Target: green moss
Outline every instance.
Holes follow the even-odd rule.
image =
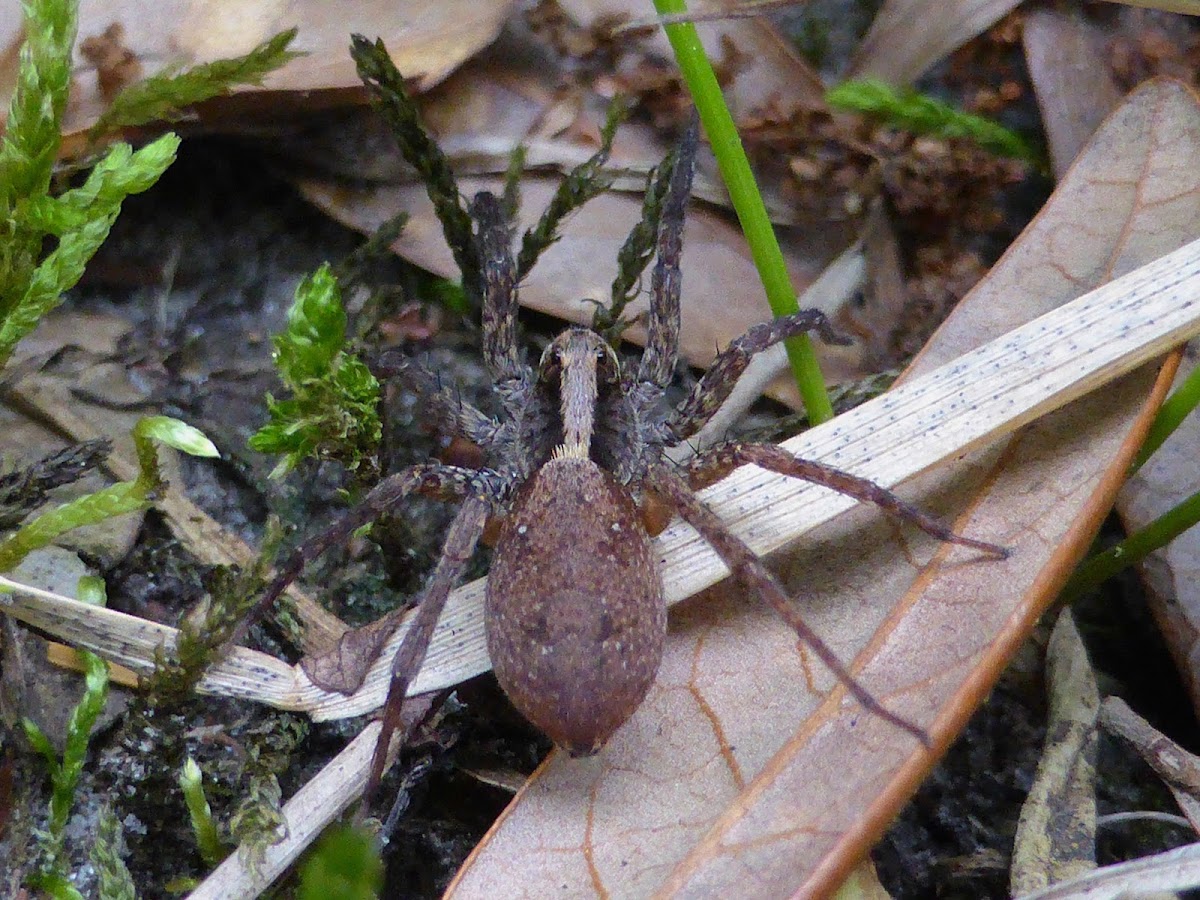
[[[301,866],[298,900],[371,900],[378,896],[383,884],[383,866],[375,838],[362,828],[334,827],[327,830],[313,852]]]
[[[655,253],[657,236],[667,190],[678,161],[680,148],[676,147],[649,175],[639,221],[634,225],[618,253],[618,273],[612,284],[610,305],[598,305],[593,318],[592,328],[603,334],[610,343],[615,343],[630,323],[622,318],[625,308],[636,296],[641,284],[642,275]]]
[[[543,252],[559,239],[559,230],[566,217],[592,199],[608,190],[613,182],[603,169],[609,158],[616,131],[629,110],[619,98],[610,104],[601,133],[601,145],[593,155],[572,169],[560,182],[550,202],[535,226],[524,233],[517,257],[517,282],[527,275]]]
[[[98,891],[100,900],[136,900],[137,894],[132,877],[122,857],[123,847],[122,826],[111,806],[105,806],[100,815],[97,836],[90,855],[90,859],[98,874]]]
[[[167,70],[133,84],[120,92],[90,130],[91,137],[121,128],[137,126],[178,116],[180,110],[212,98],[227,94],[237,85],[260,84],[266,75],[304,54],[287,50],[298,31],[293,28],[274,36],[241,57],[223,59],[195,66],[183,71]]]
[[[989,119],[966,112],[911,89],[897,89],[875,79],[865,79],[844,82],[827,91],[825,99],[830,106],[873,116],[896,128],[920,135],[929,135],[945,139],[962,138],[970,140],[999,156],[1020,159],[1039,166],[1044,164],[1041,155],[1016,133]]]
[[[472,291],[479,282],[480,270],[473,236],[471,219],[463,203],[454,175],[444,154],[422,125],[416,106],[405,89],[403,76],[396,68],[382,40],[370,41],[360,35],[353,35],[351,51],[359,76],[366,85],[376,108],[390,128],[404,159],[417,170],[435,208],[449,246],[466,284]]]
[[[75,799],[75,793],[86,758],[92,730],[107,701],[109,688],[108,664],[102,659],[86,650],[79,653],[84,667],[84,693],[68,720],[66,740],[61,760],[57,755],[49,739],[31,719],[22,719],[22,726],[30,743],[45,759],[52,786],[48,824],[39,837],[41,861],[30,882],[55,897],[77,896],[67,879],[67,864],[64,852],[65,830]],[[106,600],[103,579],[88,576],[79,580],[78,596],[80,600],[102,606]]]
[[[188,811],[193,833],[202,858],[209,866],[215,866],[226,856],[227,850],[221,838],[204,790],[202,773],[199,766],[190,755],[185,762],[180,774],[179,781]]]
[[[377,468],[377,452],[383,429],[379,415],[380,385],[363,362],[346,348],[347,318],[337,280],[327,264],[299,284],[289,313],[286,330],[274,338],[276,368],[292,396],[284,400],[266,397],[270,421],[249,439],[251,449],[281,457],[271,477],[281,477],[307,458],[336,460],[354,472],[366,466],[368,478]]]

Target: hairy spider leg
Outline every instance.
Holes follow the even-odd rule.
[[[490,473],[433,463],[414,465],[388,477],[373,488],[358,506],[348,511],[324,531],[308,539],[295,549],[277,569],[275,577],[267,586],[255,604],[232,633],[227,645],[232,646],[244,640],[250,628],[262,618],[288,586],[297,578],[307,564],[335,546],[343,544],[360,528],[371,523],[409,494],[419,493],[444,501],[462,500],[488,482]]]
[[[732,442],[714,447],[692,459],[687,465],[687,478],[693,490],[698,490],[720,481],[740,465],[751,464],[772,472],[816,484],[864,502],[873,504],[941,541],[973,548],[1003,559],[1010,554],[1005,547],[959,535],[936,518],[904,500],[891,491],[865,478],[851,474],[823,463],[797,457],[782,447],[773,444]]]
[[[518,311],[517,270],[511,247],[512,226],[500,200],[490,192],[479,192],[471,203],[471,214],[478,228],[476,237],[483,285],[482,308],[483,351],[485,363],[498,387],[528,385],[533,379],[532,369],[521,357],[517,337],[517,315]]]
[[[409,685],[422,666],[434,631],[451,591],[458,582],[483,533],[491,503],[487,497],[475,495],[465,499],[450,528],[440,558],[418,602],[417,611],[393,658],[388,693],[383,709],[380,733],[375,747],[359,813],[361,818],[370,807],[387,766],[389,750],[393,737],[402,726],[402,711]]]
[[[646,345],[639,364],[637,381],[652,384],[665,389],[674,377],[677,362],[680,326],[681,266],[682,241],[686,207],[691,190],[698,139],[698,120],[694,114],[679,146],[678,157],[664,197],[656,245],[656,260],[652,275],[650,307]]]
[[[685,481],[675,472],[663,465],[657,465],[647,474],[650,485],[674,506],[683,520],[693,527],[727,565],[733,575],[751,592],[767,601],[776,612],[817,656],[854,698],[870,713],[911,734],[927,747],[931,746],[930,738],[925,730],[887,709],[862,685],[825,642],[807,625],[791,599],[775,577],[746,543],[731,533],[721,519],[695,495]]]
[[[784,340],[806,332],[816,332],[826,344],[849,344],[849,339],[835,330],[825,314],[817,309],[807,309],[752,326],[745,334],[733,341],[717,356],[687,397],[672,413],[668,423],[669,430],[678,443],[698,433],[730,396],[737,382],[755,355]]]
[[[485,449],[491,449],[497,441],[498,423],[464,399],[459,391],[442,385],[440,379],[417,362],[396,352],[388,352],[371,365],[373,374],[380,380],[395,380],[406,387],[422,400],[425,413],[442,433],[459,435]]]

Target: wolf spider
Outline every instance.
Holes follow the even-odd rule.
[[[484,191],[469,204],[482,278],[483,355],[503,414],[496,420],[466,403],[408,360],[389,367],[423,393],[445,422],[486,453],[488,465],[476,469],[433,462],[411,466],[379,482],[358,507],[292,555],[260,600],[260,610],[274,601],[305,563],[416,492],[461,505],[395,660],[366,797],[378,786],[408,687],[423,661],[434,627],[490,519],[501,523],[486,592],[487,645],[497,678],[518,710],[572,755],[594,754],[639,706],[657,674],[668,626],[663,587],[643,516],[646,505],[663,502],[711,544],[738,580],[772,606],[866,709],[927,742],[925,732],[886,709],[872,697],[802,619],[796,605],[756,555],[693,493],[745,463],[813,482],[880,506],[939,538],[1003,556],[1001,547],[963,538],[876,484],[767,444],[733,442],[699,453],[681,469],[667,461],[666,450],[695,436],[725,401],[753,355],[789,337],[811,331],[832,342],[843,342],[821,311],[806,310],[755,326],[720,353],[683,402],[671,409],[664,400],[678,361],[682,233],[697,140],[695,123],[682,141],[665,193],[657,235],[646,344],[636,368],[627,369],[599,330],[571,326],[549,344],[535,369],[525,362],[517,338],[517,280],[508,217],[499,199]],[[376,655],[398,622],[359,630],[360,646],[351,654],[343,648],[305,664],[310,677],[324,687],[353,692],[361,682],[365,664],[346,674],[347,659]]]

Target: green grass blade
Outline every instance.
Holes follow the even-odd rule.
[[[664,26],[681,71],[692,95],[759,273],[773,314],[780,316],[798,311],[797,297],[781,250],[733,120],[725,103],[719,84],[693,24],[681,23]],[[788,357],[811,422],[816,425],[833,417],[833,411],[812,345],[806,335],[786,341]],[[653,0],[657,11],[664,15],[687,12],[685,0]]]
[[[1142,529],[1134,533],[1115,546],[1091,558],[1079,567],[1064,589],[1063,597],[1069,602],[1093,590],[1109,578],[1126,568],[1141,561],[1150,553],[1165,546],[1181,534],[1200,522],[1200,492],[1194,494]]]
[[[1164,443],[1183,421],[1200,403],[1200,366],[1197,366],[1171,394],[1162,405],[1148,432],[1147,437],[1134,463],[1134,470],[1140,468],[1150,457]]]

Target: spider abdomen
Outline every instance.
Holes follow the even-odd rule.
[[[518,710],[562,747],[575,756],[594,754],[639,706],[658,672],[666,631],[666,613],[661,578],[637,508],[626,489],[596,463],[586,458],[560,457],[548,461],[522,488],[497,544],[487,588],[487,643],[498,680]]]

